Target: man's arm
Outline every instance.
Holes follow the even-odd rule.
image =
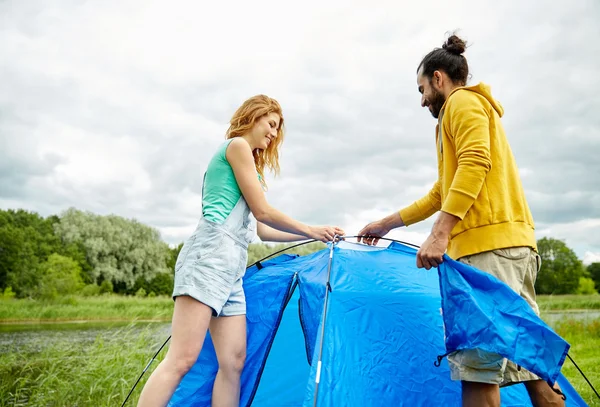
[[[448,245],[451,231],[460,220],[459,218],[446,212],[442,211],[439,215],[434,224],[431,233],[422,245],[417,253],[417,268],[425,268],[428,270],[433,267],[436,267],[443,262],[443,257]]]
[[[429,269],[442,263],[444,254],[448,245],[451,231],[458,222],[462,220],[475,201],[480,192],[486,177],[491,168],[489,117],[487,112],[481,102],[473,95],[468,92],[456,93],[456,97],[449,112],[451,123],[451,132],[454,142],[458,165],[448,194],[442,206],[440,215],[436,221],[430,234],[417,253],[417,266]]]
[[[478,196],[480,192],[486,177],[492,166],[490,147],[490,132],[489,125],[490,119],[488,113],[479,99],[470,92],[460,92],[456,94],[449,112],[451,128],[457,159],[457,169],[448,193],[441,210],[462,219],[466,214]]]
[[[439,180],[437,180],[427,195],[405,208],[399,211],[400,216],[404,222],[403,225],[407,226],[425,220],[441,209],[441,185]]]
[[[428,218],[440,209],[441,201],[440,184],[438,180],[433,186],[427,195],[402,210],[393,213],[377,221],[369,223],[357,234],[364,237],[358,237],[358,242],[362,241],[366,244],[373,245],[377,245],[381,237],[385,236],[390,230],[415,223]]]

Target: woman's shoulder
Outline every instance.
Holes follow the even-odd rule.
[[[248,155],[252,157],[252,152],[250,147],[248,143],[242,138],[237,137],[232,139],[228,140],[228,143],[225,148],[224,153],[226,159],[229,160],[230,158],[237,159]]]

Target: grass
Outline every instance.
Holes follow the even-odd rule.
[[[567,320],[556,324],[554,328],[571,346],[569,354],[574,361],[584,373],[599,393],[600,390],[600,318],[591,322],[585,323],[579,321]],[[591,406],[600,406],[600,401],[571,361],[567,359],[563,365],[562,372],[568,379],[585,401]]]
[[[90,343],[66,341],[55,342],[49,346],[43,346],[40,352],[31,351],[36,347],[30,344],[25,351],[0,353],[0,407],[33,406],[63,407],[72,406],[120,406],[141,372],[167,335],[157,336],[156,327],[148,326],[141,330],[132,325],[112,332],[110,336],[99,336]],[[128,402],[129,406],[135,405],[143,384],[149,375],[147,373]],[[156,360],[161,360],[166,353],[164,349]]]
[[[78,330],[69,328],[39,333],[36,329],[15,334],[29,342],[24,343],[11,337],[11,329],[0,330],[0,407],[33,406],[111,406],[120,405],[155,351],[168,336],[168,323],[115,325],[108,330],[100,321],[170,320],[173,304],[169,297],[146,298],[106,296],[102,297],[70,297],[49,302],[29,300],[0,300],[0,321],[51,322],[79,320],[96,321],[97,330],[86,339],[76,339]],[[585,322],[570,318],[567,312],[563,319],[551,324],[571,345],[570,355],[600,392],[600,319]],[[543,315],[552,311],[582,309],[600,309],[600,296],[538,296]],[[566,360],[562,372],[590,406],[600,406],[600,402],[572,363]],[[135,405],[140,391],[151,372],[167,352],[163,349],[126,405]],[[53,334],[58,340],[48,340]]]
[[[561,311],[585,309],[590,310],[600,310],[600,294],[594,294],[590,295],[537,295],[537,302],[541,312],[561,310]]]
[[[29,344],[26,349],[7,349],[6,353],[0,353],[0,407],[33,406],[63,407],[76,406],[117,406],[121,404],[143,369],[167,336],[166,332],[160,332],[158,325],[164,328],[165,324],[151,324],[142,327],[130,325],[114,330],[108,335],[100,335],[89,341],[57,341],[48,346],[40,346],[36,352],[36,346]],[[556,329],[572,346],[570,354],[596,387],[600,386],[600,321],[585,323],[571,320],[557,324]],[[571,362],[566,361],[562,372],[590,406],[600,406],[600,402]],[[151,372],[166,353],[166,346],[139,383],[127,404],[131,406],[136,404],[140,391]]]
[[[173,301],[169,296],[153,297],[140,297],[109,295],[94,297],[66,297],[50,301],[25,299],[17,300],[0,300],[0,322],[53,322],[83,320],[123,320],[127,321],[140,320],[152,320],[167,321],[171,319],[173,308]]]
[[[119,320],[123,321],[146,320],[169,321],[173,310],[173,301],[169,296],[153,297],[139,297],[110,295],[95,297],[82,297],[72,296],[50,301],[25,299],[19,300],[0,300],[0,323],[15,322],[55,322],[81,320],[92,321],[104,321]],[[592,310],[600,310],[600,295],[562,295],[558,296],[540,295],[537,299],[541,312],[563,311],[587,309]]]

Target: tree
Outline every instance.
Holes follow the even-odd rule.
[[[592,279],[585,277],[580,277],[579,281],[579,285],[577,290],[576,293],[579,294],[587,295],[592,294],[596,294],[597,292],[594,285],[594,281]]]
[[[248,265],[255,263],[257,261],[286,248],[295,245],[299,243],[272,244],[262,243],[254,243],[249,245],[248,252]],[[312,242],[284,251],[283,254],[296,254],[303,255],[310,254],[323,249],[327,246],[323,243],[319,242]]]
[[[0,289],[11,286],[19,297],[31,296],[36,289],[39,278],[37,274],[39,265],[48,259],[51,254],[62,250],[61,242],[55,235],[53,231],[53,225],[58,219],[52,216],[45,219],[36,213],[19,209],[17,210],[0,210]]]
[[[135,220],[130,220],[114,215],[103,216],[70,208],[60,215],[60,221],[54,225],[57,234],[65,245],[76,243],[81,245],[85,251],[87,261],[91,266],[89,278],[90,282],[97,283],[104,281],[110,281],[117,287],[128,289],[133,287],[137,279],[152,280],[157,274],[169,272],[166,266],[171,255],[168,246],[161,239],[158,231]]]
[[[600,262],[595,262],[588,265],[587,270],[589,274],[591,279],[594,281],[595,285],[595,289],[599,292],[600,292]]]
[[[48,260],[40,265],[40,279],[36,290],[39,296],[45,298],[53,298],[59,295],[64,295],[73,294],[80,290],[84,285],[81,275],[81,269],[78,263],[70,258],[55,253],[49,256]]]
[[[170,256],[167,262],[167,267],[170,272],[173,272],[175,267],[177,258],[182,248],[184,243],[183,242],[181,243],[175,247],[170,249]]]
[[[38,279],[36,274],[39,262],[34,243],[29,239],[25,229],[21,229],[11,224],[0,225],[0,290],[11,286],[17,296],[21,298],[32,295]]]
[[[536,292],[540,294],[569,294],[576,293],[579,286],[580,277],[585,277],[585,270],[581,262],[576,255],[563,241],[547,237],[538,240],[538,250],[542,260],[542,264],[535,284]]]

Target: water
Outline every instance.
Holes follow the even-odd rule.
[[[582,322],[591,322],[595,320],[600,320],[600,310],[579,310],[575,311],[546,311],[542,312],[541,317],[547,324],[552,325],[559,323],[565,320],[574,320]]]
[[[123,341],[123,333],[132,331],[151,336],[156,344],[164,342],[170,334],[171,323],[159,322],[100,322],[78,321],[65,323],[40,323],[0,324],[0,355],[7,353],[37,353],[48,347],[60,347],[67,346],[71,348],[79,348],[83,350],[99,341],[107,342],[118,341]]]
[[[93,345],[98,341],[122,341],[122,332],[127,331],[132,331],[149,335],[153,340],[154,344],[161,344],[171,334],[171,325],[167,322],[152,322],[144,321],[130,322],[77,321],[73,322],[47,323],[32,323],[0,324],[0,355],[7,353],[36,353],[49,346],[62,345],[85,348]],[[584,311],[579,310],[575,311],[544,311],[541,316],[550,326],[567,319],[588,322],[600,319],[600,310],[590,310]]]

